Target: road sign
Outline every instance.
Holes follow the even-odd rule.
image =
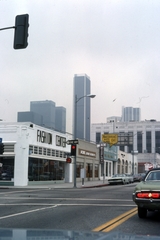
[[[129,133],[119,133],[118,136],[118,140],[117,145],[120,146],[126,146],[133,145],[133,133],[131,132]]]
[[[80,143],[77,141],[79,140],[68,140],[66,143],[69,145],[76,144]]]
[[[105,142],[110,144],[110,146],[111,146],[117,143],[118,141],[118,134],[103,134],[102,137],[102,142]]]

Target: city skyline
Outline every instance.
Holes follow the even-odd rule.
[[[87,74],[91,79],[91,93],[97,96],[91,103],[91,123],[105,122],[107,117],[121,114],[121,106],[131,106],[135,108],[141,108],[141,119],[153,119],[160,120],[160,114],[157,102],[159,98],[159,91],[160,83],[159,79],[160,71],[159,67],[160,51],[160,28],[159,24],[160,20],[160,3],[158,0],[152,1],[119,0],[108,1],[104,0],[100,1],[85,0],[77,1],[72,0],[68,1],[51,0],[39,1],[24,0],[22,1],[15,0],[13,1],[0,1],[0,28],[14,26],[16,16],[22,14],[29,14],[29,28],[28,45],[26,49],[20,50],[13,50],[14,29],[4,31],[0,31],[1,71],[1,91],[0,100],[1,112],[0,117],[3,121],[12,122],[16,121],[18,111],[27,111],[29,107],[29,101],[48,99],[54,99],[57,105],[66,107],[67,113],[66,118],[67,122],[66,131],[72,133],[73,119],[73,78],[74,74]]]

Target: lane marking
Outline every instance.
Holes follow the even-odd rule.
[[[26,214],[35,212],[44,210],[52,208],[55,208],[59,206],[58,204],[50,207],[41,208],[28,211],[18,213],[5,216],[1,217],[0,216],[0,220],[13,217]]]
[[[124,222],[136,214],[137,214],[137,208],[138,207],[134,208],[126,212],[111,220],[92,230],[93,231],[99,232],[100,231],[104,232],[108,232],[112,230],[116,227]]]
[[[42,189],[36,189],[38,190],[26,190],[16,191],[4,192],[0,192],[0,194],[1,194],[5,195],[14,193],[14,194],[18,193],[22,193],[23,192],[24,193],[29,192],[33,192],[42,191]],[[47,189],[43,189],[44,190],[49,190]]]

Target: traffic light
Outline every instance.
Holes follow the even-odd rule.
[[[17,15],[15,19],[15,25],[14,42],[14,49],[22,49],[27,47],[28,45],[27,39],[28,37],[29,18],[29,15],[27,14],[23,14],[25,15]]]
[[[0,154],[3,154],[4,150],[4,144],[2,143],[0,143]]]
[[[76,156],[76,146],[77,145],[73,144],[71,146],[71,156]]]

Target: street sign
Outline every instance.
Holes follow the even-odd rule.
[[[120,146],[126,146],[133,145],[133,133],[131,132],[127,133],[118,133],[118,140],[117,145]]]
[[[105,142],[110,144],[110,146],[111,146],[117,143],[118,141],[118,134],[103,134],[102,137],[102,142]]]
[[[76,144],[80,143],[77,141],[79,140],[68,140],[66,143],[69,145]]]

